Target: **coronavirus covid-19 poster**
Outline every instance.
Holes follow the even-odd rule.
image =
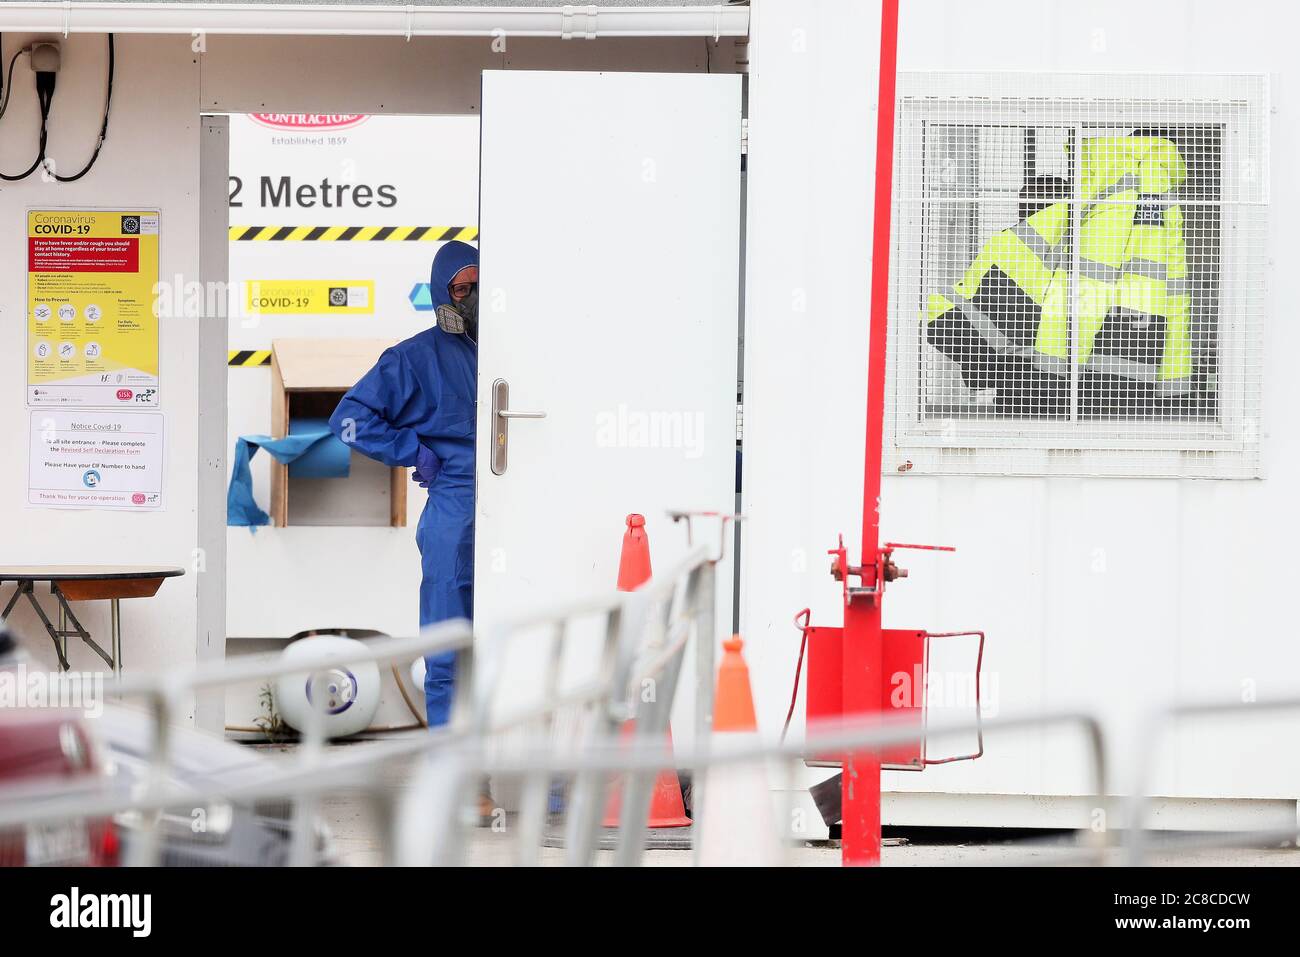
[[[154,408],[159,407],[157,286],[159,263],[159,213],[153,210],[29,210],[27,224],[28,405],[33,407]]]

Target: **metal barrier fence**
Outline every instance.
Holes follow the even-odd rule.
[[[539,864],[540,834],[550,815],[545,803],[535,798],[555,781],[605,783],[620,775],[652,777],[661,768],[691,769],[695,774],[748,763],[777,764],[790,781],[807,752],[886,749],[917,738],[916,725],[882,720],[811,728],[805,741],[774,746],[756,740],[740,745],[709,745],[668,751],[663,740],[588,739],[579,747],[557,748],[554,738],[530,732],[502,750],[494,735],[453,730],[354,747],[334,748],[311,760],[292,760],[255,785],[222,792],[223,799],[253,801],[289,797],[313,815],[324,798],[345,785],[361,790],[377,803],[384,863],[404,865],[465,864],[470,784],[481,775],[490,775],[496,783],[525,782],[524,794],[534,794],[511,819],[509,847],[493,859],[496,863]],[[165,782],[132,797],[76,793],[61,795],[13,793],[0,794],[0,830],[22,824],[111,816],[129,811],[139,814],[202,804],[214,795]],[[1092,768],[1091,802],[1099,809],[1143,799],[1109,797],[1103,730],[1094,717],[1079,711],[986,719],[982,726],[993,741],[1002,732],[1057,725],[1078,727],[1084,736]],[[570,803],[566,823],[566,843],[561,860],[567,864],[595,863],[594,843],[580,838],[599,825],[603,805],[595,793],[585,805]],[[1294,828],[1166,838],[1160,846],[1165,854],[1296,839]],[[1082,821],[1074,850],[1052,854],[1049,864],[1100,864],[1114,861],[1114,843],[1106,831],[1091,831]],[[622,820],[612,863],[639,864],[644,848],[644,815]],[[393,795],[366,784],[378,780],[377,769],[390,764],[409,764],[410,785]],[[1129,818],[1127,863],[1144,863],[1151,844],[1138,816]],[[1152,717],[1152,731],[1182,716],[1221,714],[1246,708],[1209,705],[1174,709]],[[928,726],[931,738],[974,732],[974,721]],[[409,638],[372,651],[373,656],[409,651]],[[442,636],[434,648],[445,650],[464,638],[459,631]],[[311,850],[295,853],[295,863],[309,863]],[[711,826],[697,812],[695,827]],[[130,863],[148,863],[142,855]]]
[[[323,801],[343,787],[359,793],[374,809],[383,863],[410,865],[460,864],[468,859],[475,783],[488,775],[496,788],[518,787],[518,810],[508,817],[509,842],[494,851],[513,864],[541,864],[547,838],[558,836],[563,850],[548,858],[572,865],[594,864],[609,790],[621,787],[621,817],[611,841],[613,864],[638,865],[645,849],[646,821],[655,774],[665,768],[692,772],[694,830],[711,827],[700,798],[713,771],[749,764],[766,766],[791,794],[798,768],[807,754],[885,749],[926,736],[931,739],[981,730],[994,741],[999,732],[1056,726],[1077,727],[1086,739],[1096,809],[1127,808],[1125,861],[1145,864],[1152,844],[1147,828],[1149,772],[1168,726],[1183,718],[1268,713],[1300,708],[1300,698],[1253,704],[1184,705],[1153,714],[1144,728],[1133,797],[1111,797],[1102,726],[1085,712],[1040,713],[916,727],[912,721],[877,720],[810,727],[803,742],[717,742],[710,734],[716,637],[714,597],[717,554],[698,546],[673,568],[634,593],[615,592],[502,624],[475,642],[467,622],[447,622],[424,631],[419,637],[372,639],[363,649],[314,658],[310,664],[261,656],[159,674],[131,676],[111,688],[117,697],[145,702],[153,721],[147,785],[135,793],[65,788],[55,793],[38,783],[0,791],[0,834],[30,825],[131,815],[134,822],[127,864],[153,864],[160,860],[159,816],[169,809],[200,806],[214,798],[246,802],[287,801],[291,804],[289,864],[321,863],[317,838]],[[449,727],[354,747],[327,747],[322,720],[312,720],[292,758],[275,764],[263,778],[217,792],[179,782],[171,772],[172,719],[195,692],[368,661],[398,661],[455,651],[461,686]],[[691,644],[695,669],[694,741],[672,754],[664,735]],[[1165,853],[1295,839],[1293,828],[1180,837],[1160,843]],[[1049,863],[1106,863],[1115,860],[1113,835],[1081,821],[1073,851],[1053,855]],[[522,659],[531,670],[535,701],[519,701],[506,675]],[[397,767],[410,783],[397,791],[383,785],[381,769]],[[587,663],[586,673],[566,674],[575,658]]]
[[[155,826],[160,814],[170,808],[202,806],[203,801],[214,796],[177,782],[171,772],[171,748],[176,716],[195,693],[311,671],[359,665],[364,662],[407,662],[416,656],[455,652],[459,671],[472,679],[472,635],[468,622],[456,620],[430,627],[414,638],[379,638],[356,650],[334,652],[314,658],[310,666],[275,656],[251,656],[210,665],[128,677],[106,687],[120,700],[143,702],[151,717],[152,738],[149,746],[145,787],[134,793],[122,795],[103,785],[94,793],[51,790],[49,783],[38,781],[0,790],[0,833],[9,828],[74,819],[104,819],[130,813],[134,821],[125,864],[140,866],[157,864],[159,849]],[[293,797],[291,864],[313,863],[313,843],[322,788],[312,786],[324,766],[335,768],[338,762],[327,762],[322,711],[312,711],[291,767],[253,786],[240,786],[216,796],[226,799],[251,801]],[[459,704],[448,731],[404,747],[416,753],[452,737],[468,724],[465,704]]]
[[[879,751],[918,739],[915,721],[879,720],[820,725],[810,729],[804,742],[773,745],[756,739],[743,742],[703,742],[703,746],[669,750],[664,741],[641,736],[632,742],[610,739],[575,750],[558,751],[547,738],[535,738],[503,755],[478,740],[467,738],[438,749],[438,758],[411,781],[397,818],[398,863],[414,866],[462,864],[466,803],[446,781],[486,773],[496,782],[518,780],[531,782],[636,780],[651,778],[663,768],[690,770],[697,782],[707,773],[741,765],[763,765],[769,769],[769,778],[785,776],[786,794],[807,754],[834,751]],[[1097,807],[1106,805],[1107,775],[1103,734],[1099,725],[1089,714],[1061,712],[931,725],[926,732],[932,739],[971,733],[981,726],[987,732],[1062,725],[1080,728],[1086,740]],[[513,826],[512,864],[537,863],[537,836],[545,823],[545,808],[534,803],[522,807]],[[645,850],[646,818],[644,804],[637,817],[621,817],[618,843],[610,863],[624,866],[640,864]],[[1100,864],[1106,835],[1081,827],[1077,858]],[[586,865],[594,862],[591,844],[568,844],[564,863]],[[697,832],[712,825],[695,799],[692,826]],[[599,824],[599,804],[595,814],[585,813],[576,828]],[[771,838],[778,842],[783,836],[775,831]]]
[[[1128,865],[1142,866],[1148,863],[1152,842],[1147,822],[1151,803],[1150,780],[1163,739],[1172,725],[1181,720],[1192,718],[1236,718],[1300,710],[1300,696],[1252,702],[1207,702],[1182,704],[1153,711],[1141,726],[1138,746],[1134,753],[1133,793],[1127,800],[1128,812],[1124,830]],[[1196,834],[1161,840],[1161,849],[1166,852],[1180,852],[1286,842],[1300,842],[1300,802],[1297,802],[1297,812],[1293,827],[1236,831],[1225,834]]]
[[[78,819],[105,819],[131,813],[134,823],[125,864],[150,865],[159,862],[158,817],[168,809],[197,805],[214,796],[176,782],[170,770],[173,721],[196,692],[369,662],[406,662],[418,656],[455,652],[459,689],[449,726],[432,733],[375,747],[363,755],[327,752],[322,711],[311,709],[294,761],[257,782],[223,790],[221,799],[248,802],[289,799],[292,806],[290,864],[303,865],[318,862],[315,845],[322,798],[343,783],[373,780],[376,767],[402,761],[420,762],[428,769],[443,767],[469,746],[512,749],[520,731],[530,739],[540,730],[567,749],[588,750],[618,738],[624,721],[635,720],[636,736],[650,741],[666,731],[686,649],[695,635],[698,723],[704,729],[710,720],[713,670],[715,566],[722,556],[699,545],[674,568],[632,593],[613,592],[501,625],[480,639],[476,654],[469,622],[451,621],[426,629],[418,637],[369,640],[364,648],[315,656],[309,664],[273,656],[255,656],[149,675],[132,675],[108,687],[116,699],[142,701],[153,717],[146,787],[129,795],[101,790],[89,794],[35,783],[0,790],[0,830]],[[603,808],[606,781],[604,775],[582,774],[570,792],[565,837],[571,861],[591,860]],[[549,634],[549,653],[542,657],[537,699],[522,706],[502,698],[500,674],[539,627]],[[594,617],[602,620],[594,669],[583,681],[560,687],[561,666],[578,632],[576,620]],[[645,817],[654,776],[633,775],[623,794],[624,821]],[[477,777],[436,773],[433,778],[448,797],[448,807],[460,806]],[[396,827],[395,798],[369,789],[385,835]],[[530,779],[523,793],[527,808],[546,807],[546,782]],[[453,823],[441,832],[442,857],[453,857],[460,831]],[[386,862],[397,861],[397,841],[384,840]],[[656,691],[648,696],[636,692],[648,680]]]
[[[571,756],[603,752],[620,742],[627,721],[636,746],[653,748],[666,734],[687,648],[694,637],[696,734],[703,738],[711,720],[715,613],[713,600],[719,556],[697,546],[676,566],[632,593],[616,592],[505,623],[490,631],[479,650],[468,745],[444,746],[418,771],[410,793],[420,795],[401,818],[412,846],[429,847],[429,863],[448,863],[460,857],[463,830],[457,826],[473,786],[495,768],[541,747],[554,758],[555,768],[540,767],[518,777],[521,795],[517,827],[523,829],[518,864],[534,863],[543,840],[557,779]],[[597,847],[609,781],[607,769],[581,767],[564,784],[563,843],[568,864],[590,863]],[[628,862],[629,836],[648,813],[656,769],[635,767],[623,784],[619,833],[613,840],[620,862]],[[502,679],[511,662],[523,657],[533,669],[534,703],[505,700],[504,690],[518,691],[518,685]],[[563,683],[566,651],[588,638],[585,659],[592,667],[573,684]],[[597,619],[601,624],[594,635],[580,627],[582,619]],[[414,863],[408,852],[398,861]],[[533,654],[520,655],[522,644]]]

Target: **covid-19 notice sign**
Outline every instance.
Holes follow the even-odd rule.
[[[163,467],[163,414],[159,412],[124,413],[95,410],[32,410],[30,414],[28,505],[42,507],[112,509],[146,511],[162,509]]]
[[[159,404],[158,357],[158,318],[155,303],[159,264],[159,215],[157,211],[29,210],[27,220],[27,251],[28,405],[44,407],[156,408]]]

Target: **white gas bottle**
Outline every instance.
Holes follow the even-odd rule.
[[[321,708],[325,734],[331,738],[346,736],[365,730],[371,723],[378,709],[381,687],[380,670],[374,661],[348,665],[326,665],[318,670],[290,674],[277,680],[275,686],[276,705],[282,719],[295,730],[305,733],[313,704]],[[294,641],[284,649],[283,658],[308,668],[343,653],[363,649],[365,643],[340,635],[316,635]]]

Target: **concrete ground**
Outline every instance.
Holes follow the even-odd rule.
[[[1084,856],[1071,834],[1023,836],[1017,832],[985,831],[970,833],[954,829],[937,829],[909,834],[913,835],[882,849],[883,866],[1066,866],[1092,863],[1123,864],[1123,853],[1117,848],[1102,849],[1099,856]],[[390,797],[398,794],[408,785],[409,766],[383,767],[367,785],[346,786],[325,799],[322,807],[341,863],[350,867],[382,864],[381,829],[373,803],[366,798],[366,789],[375,789]],[[1178,851],[1155,848],[1148,862],[1158,866],[1300,866],[1300,849],[1293,847],[1238,847]],[[466,851],[467,863],[474,866],[506,866],[515,862],[514,817],[509,815],[495,828],[474,828],[467,831]],[[801,842],[787,848],[786,864],[802,867],[839,866],[841,853],[836,842]],[[645,853],[643,865],[661,867],[690,866],[692,855],[687,851],[652,850]],[[537,862],[543,865],[562,865],[564,850],[557,848],[540,848]],[[294,746],[259,746],[263,752],[277,761],[292,758]],[[596,864],[610,864],[612,852],[599,851]],[[358,741],[347,748],[366,748],[372,742]]]

